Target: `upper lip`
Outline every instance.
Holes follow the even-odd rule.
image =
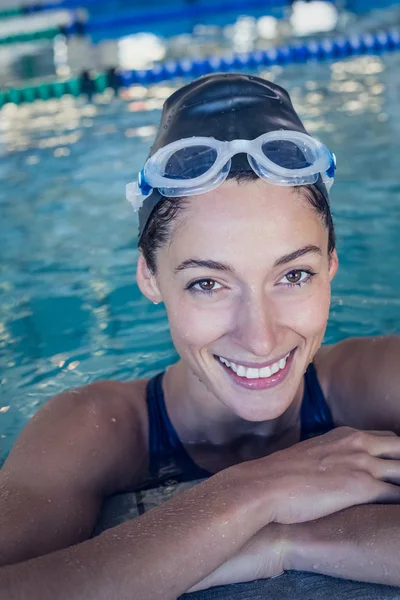
[[[261,369],[272,365],[278,362],[283,358],[284,358],[288,355],[288,351],[286,353],[272,360],[265,362],[261,363],[257,363],[231,359],[221,355],[215,355],[218,359],[219,357],[223,358],[229,362],[249,368],[254,368]]]

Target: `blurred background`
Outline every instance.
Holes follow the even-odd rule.
[[[397,276],[400,241],[398,230],[400,213],[399,146],[400,3],[387,0],[290,1],[286,0],[151,0],[61,0],[57,2],[0,0],[0,464],[21,428],[46,399],[64,389],[107,378],[127,379],[153,375],[176,359],[163,306],[152,306],[139,293],[135,281],[137,219],[124,197],[125,184],[137,176],[154,137],[163,101],[178,87],[197,76],[214,71],[244,71],[268,78],[287,88],[309,132],[322,141],[337,155],[338,169],[331,201],[337,232],[341,268],[333,286],[332,311],[325,342],[331,343],[349,336],[399,333],[400,281]]]

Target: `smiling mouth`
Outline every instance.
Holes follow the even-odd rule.
[[[273,363],[259,368],[255,367],[251,367],[230,361],[223,357],[219,356],[214,357],[235,373],[239,377],[247,379],[262,379],[269,378],[280,371],[285,369],[287,360],[292,352],[288,352],[285,356]]]

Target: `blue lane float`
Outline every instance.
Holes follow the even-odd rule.
[[[119,71],[115,69],[93,75],[86,72],[71,80],[53,82],[20,88],[7,89],[0,91],[0,107],[8,102],[18,104],[46,98],[58,97],[68,94],[78,95],[86,93],[89,97],[97,92],[101,92],[108,88],[112,88],[117,91],[121,88],[127,88],[135,84],[150,85],[178,78],[192,78],[218,71],[255,70],[261,67],[282,66],[295,63],[320,62],[330,60],[342,60],[350,57],[366,55],[377,55],[400,50],[400,29],[375,33],[367,33],[347,38],[328,38],[318,41],[312,41],[302,44],[287,45],[253,52],[210,57],[196,60],[186,58],[178,61],[167,61],[148,70]]]
[[[348,57],[369,54],[378,54],[400,50],[400,30],[396,29],[389,31],[384,31],[373,34],[368,33],[347,38],[326,39],[319,41],[313,41],[302,44],[289,45],[242,54],[234,54],[227,56],[215,56],[200,60],[183,59],[179,61],[170,61],[156,66],[148,70],[140,70],[126,71],[119,73],[120,87],[127,87],[134,84],[147,84],[156,83],[180,77],[195,77],[218,71],[227,71],[248,69],[253,70],[262,66],[266,67],[296,63],[305,63],[310,61],[340,60]]]

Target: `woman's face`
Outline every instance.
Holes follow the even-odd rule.
[[[171,241],[160,250],[157,258],[158,272],[152,283],[154,293],[166,304],[173,341],[180,356],[214,396],[239,416],[251,422],[277,418],[290,406],[301,384],[303,375],[323,339],[330,305],[330,282],[337,269],[336,253],[328,259],[328,232],[320,217],[303,196],[292,188],[271,185],[261,180],[243,184],[230,180],[214,191],[192,198],[175,225]]]

